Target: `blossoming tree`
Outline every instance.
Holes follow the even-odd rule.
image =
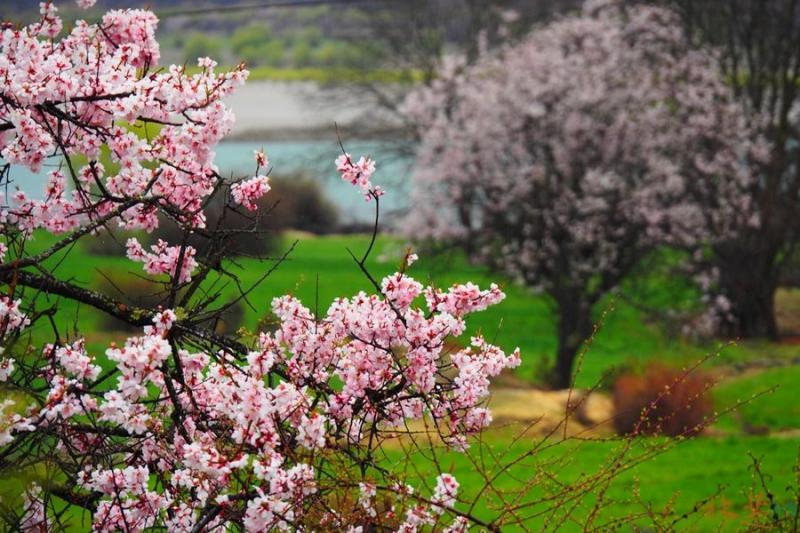
[[[713,259],[719,271],[719,291],[731,302],[728,319],[720,324],[722,333],[734,337],[765,337],[775,340],[779,334],[775,308],[775,293],[792,258],[796,257],[800,234],[797,222],[800,217],[800,168],[797,164],[800,134],[800,95],[797,82],[800,72],[800,5],[790,0],[764,0],[760,2],[741,0],[668,0],[667,4],[676,7],[681,14],[688,33],[702,43],[710,43],[719,47],[718,62],[734,95],[748,111],[754,125],[762,130],[773,155],[768,164],[759,169],[759,179],[753,185],[751,210],[759,220],[759,225],[742,225],[727,238],[715,243]]]
[[[223,180],[214,164],[214,147],[230,129],[235,117],[222,100],[247,79],[245,67],[218,74],[211,59],[201,58],[195,75],[178,66],[158,68],[157,17],[144,10],[111,10],[96,25],[77,20],[67,34],[54,4],[44,2],[39,21],[24,27],[3,26],[0,38],[0,153],[3,165],[0,183],[10,193],[0,201],[0,342],[1,350],[0,469],[46,473],[26,490],[24,504],[6,519],[11,527],[35,532],[63,526],[65,504],[83,510],[98,531],[140,531],[154,526],[172,531],[200,531],[237,527],[252,531],[317,527],[334,531],[380,524],[410,531],[429,524],[461,531],[480,520],[457,507],[458,482],[448,472],[435,472],[432,491],[416,491],[381,463],[375,452],[381,444],[417,419],[434,425],[444,442],[461,450],[492,418],[483,404],[491,377],[520,363],[517,351],[509,355],[477,336],[455,350],[449,339],[464,335],[466,315],[502,301],[504,295],[495,285],[484,291],[469,283],[444,290],[424,286],[405,273],[415,256],[409,255],[399,272],[377,281],[364,266],[368,253],[355,261],[373,283],[374,291],[336,300],[320,317],[290,295],[272,300],[277,327],[250,337],[223,336],[208,327],[208,316],[216,311],[213,298],[198,297],[206,282],[228,274],[185,242],[195,232],[219,244],[226,236],[207,226],[203,210],[213,196],[223,195],[227,209],[247,213],[258,209],[258,199],[269,194],[266,155],[257,152],[255,176],[238,181]],[[179,224],[186,236],[183,242],[159,242],[148,249],[133,237],[127,243],[127,257],[164,286],[162,306],[137,309],[60,276],[57,267],[75,243],[107,227],[153,231],[164,218]],[[141,329],[141,333],[99,354],[58,324],[59,308],[42,304],[41,293],[91,307]],[[370,182],[376,163],[342,154],[335,168],[378,207],[381,190]],[[41,169],[53,166],[45,189],[37,195],[15,179],[15,168]],[[53,245],[37,248],[31,243],[45,234]]]
[[[742,111],[730,96],[708,50],[694,50],[686,44],[679,19],[669,10],[646,6],[625,8],[615,1],[588,2],[580,13],[554,21],[522,41],[438,81],[408,99],[407,109],[421,125],[422,140],[415,172],[416,202],[409,224],[412,236],[459,242],[472,258],[503,270],[528,285],[544,290],[558,309],[558,343],[554,380],[556,386],[569,386],[575,353],[593,329],[592,310],[600,299],[619,284],[647,254],[663,243],[691,247],[727,233],[734,224],[758,224],[748,218],[748,188],[752,182],[746,161],[766,159],[763,145],[751,134]]]

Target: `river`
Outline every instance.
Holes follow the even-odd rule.
[[[342,152],[336,139],[328,141],[268,141],[263,143],[252,141],[234,141],[221,143],[216,149],[216,162],[223,176],[246,176],[255,170],[253,151],[262,147],[268,155],[273,175],[278,176],[301,172],[319,181],[324,193],[339,209],[341,222],[369,222],[374,215],[374,207],[365,201],[357,189],[339,178],[332,162]],[[377,162],[377,170],[372,181],[386,190],[386,194],[381,200],[383,215],[388,219],[402,211],[408,206],[409,184],[411,161],[409,157],[400,154],[401,143],[389,141],[350,141],[346,143],[346,150],[354,156],[369,155]],[[17,186],[34,198],[42,198],[47,173],[59,165],[53,163],[37,175],[15,165],[11,170],[11,183],[6,186],[7,193],[13,192]]]

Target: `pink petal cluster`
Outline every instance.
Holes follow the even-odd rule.
[[[0,153],[6,161],[38,172],[46,161],[61,162],[64,157],[86,156],[90,163],[83,169],[67,166],[48,185],[46,206],[21,197],[3,212],[9,223],[24,229],[46,228],[52,231],[66,231],[106,213],[131,197],[141,201],[119,215],[119,223],[131,228],[153,229],[158,223],[155,210],[160,204],[183,213],[184,223],[203,227],[202,204],[219,180],[213,161],[213,147],[232,128],[233,116],[221,100],[245,81],[248,72],[242,68],[217,75],[212,66],[189,76],[182,67],[173,66],[155,71],[160,52],[155,36],[157,19],[151,12],[142,10],[119,10],[108,12],[97,26],[78,20],[66,36],[56,38],[63,25],[52,2],[43,2],[40,20],[30,26],[16,29],[6,25],[0,32],[0,76],[3,80],[0,122],[10,128],[0,132]],[[101,147],[106,145],[119,170],[110,173],[97,163]],[[144,125],[153,122],[160,125],[145,141],[124,124]],[[66,194],[65,178],[74,190]]]
[[[177,277],[180,283],[190,282],[192,273],[198,265],[195,258],[196,250],[192,247],[170,246],[164,241],[159,239],[156,244],[151,246],[151,253],[145,250],[136,238],[129,238],[126,244],[128,258],[134,261],[145,263],[143,267],[146,273],[154,275],[166,274],[173,278]],[[176,275],[180,263],[180,273]]]
[[[243,206],[250,211],[254,211],[258,209],[257,201],[270,190],[269,179],[267,176],[256,176],[248,180],[235,183],[231,186],[231,192],[234,202]]]
[[[452,350],[452,339],[465,331],[464,315],[500,301],[503,294],[494,287],[485,292],[473,286],[455,286],[445,293],[427,287],[398,272],[382,280],[385,295],[362,294],[334,301],[325,317],[318,319],[297,300],[287,295],[273,300],[273,311],[281,322],[274,332],[263,333],[243,365],[221,354],[192,353],[170,344],[169,338],[179,320],[171,309],[157,314],[143,336],[129,338],[123,347],[111,347],[105,352],[119,374],[115,386],[97,400],[80,383],[98,377],[99,370],[81,343],[47,348],[53,356],[48,404],[41,411],[13,424],[7,435],[45,424],[87,417],[127,432],[136,450],[122,457],[125,466],[87,465],[81,485],[104,495],[95,515],[96,529],[112,531],[126,523],[136,531],[168,522],[178,530],[191,530],[202,508],[211,502],[240,507],[248,530],[285,529],[303,512],[305,500],[319,491],[314,462],[321,452],[334,450],[340,438],[356,444],[373,431],[390,434],[415,418],[434,417],[446,441],[462,449],[466,436],[481,430],[492,419],[482,404],[488,394],[488,378],[519,364],[518,351],[509,356],[480,338],[473,338],[469,348]],[[408,511],[407,525],[432,523],[433,517],[454,504],[458,484],[451,475],[440,476],[430,509],[416,506]],[[427,313],[411,304],[424,292],[437,300]],[[297,457],[286,454],[284,443],[290,437],[306,452]],[[374,488],[362,487],[361,506],[370,510]],[[173,488],[166,491],[151,491],[153,475]],[[182,374],[179,379],[166,364],[174,360],[181,361]],[[252,478],[252,491],[235,482],[243,476]],[[337,391],[330,388],[333,378],[342,385]],[[88,444],[80,439],[69,444],[74,447]],[[285,377],[273,382],[275,371]]]
[[[80,380],[93,380],[97,378],[101,370],[99,366],[93,363],[93,359],[86,353],[84,340],[78,340],[75,343],[58,347],[46,346],[44,352],[47,353],[53,353],[53,357],[59,366],[63,368],[66,372]]]
[[[455,503],[459,485],[455,477],[448,473],[443,473],[438,476],[432,500],[438,507],[438,514],[441,514],[447,508],[453,507]]]
[[[374,197],[381,196],[385,192],[378,186],[373,187],[371,180],[376,168],[375,162],[372,159],[362,156],[355,164],[349,153],[345,153],[336,158],[335,165],[343,180],[360,188],[367,202]]]
[[[84,205],[77,192],[68,192],[66,178],[61,171],[50,172],[44,200],[30,200],[23,191],[17,191],[13,196],[14,205],[6,211],[4,218],[20,230],[27,233],[40,228],[55,234],[64,233],[78,228],[86,219],[83,209]]]
[[[269,164],[268,158],[263,150],[257,150],[254,152],[256,163],[258,168],[267,168]]]
[[[17,330],[20,330],[30,324],[30,320],[20,309],[21,300],[11,300],[8,296],[0,295],[0,338],[7,333]]]

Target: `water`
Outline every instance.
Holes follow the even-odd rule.
[[[326,141],[271,141],[262,143],[246,141],[226,142],[217,146],[215,160],[223,176],[248,176],[255,171],[254,150],[263,148],[268,156],[273,175],[278,176],[302,172],[319,182],[325,194],[339,209],[341,221],[345,223],[360,222],[371,222],[374,216],[374,205],[365,201],[357,188],[341,180],[336,172],[333,161],[342,152],[336,140]],[[377,170],[372,181],[386,190],[386,195],[381,198],[382,219],[387,220],[403,212],[408,205],[409,179],[411,168],[411,159],[407,156],[409,145],[394,141],[354,141],[346,143],[345,147],[352,156],[368,155],[377,161]],[[6,192],[11,193],[18,187],[26,192],[31,198],[41,198],[47,178],[47,173],[58,168],[58,164],[53,163],[44,166],[39,174],[32,173],[24,168],[15,166],[11,168],[10,183],[6,184]]]
[[[224,176],[231,172],[237,175],[253,173],[255,168],[253,151],[263,147],[269,159],[273,175],[279,176],[301,171],[320,182],[326,196],[339,208],[341,220],[345,222],[368,222],[374,218],[374,205],[365,201],[358,188],[341,180],[335,169],[334,160],[342,153],[337,141],[287,141],[262,143],[248,142],[230,142],[221,144],[216,151],[216,161]],[[387,192],[381,199],[382,214],[389,218],[403,211],[408,206],[409,180],[412,162],[409,157],[398,154],[399,144],[391,141],[347,142],[345,149],[355,158],[365,155],[372,157],[377,163],[373,183],[382,187]]]

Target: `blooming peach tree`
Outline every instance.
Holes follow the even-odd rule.
[[[558,309],[558,341],[554,385],[569,386],[573,361],[581,344],[593,333],[593,307],[657,247],[667,244],[695,249],[743,224],[759,224],[750,207],[749,189],[754,180],[747,162],[766,160],[764,145],[752,133],[742,109],[733,99],[715,65],[713,51],[692,49],[684,38],[680,21],[671,11],[650,6],[623,7],[619,1],[589,1],[579,13],[553,21],[521,41],[464,69],[454,68],[430,87],[411,95],[405,108],[421,125],[421,141],[414,178],[416,199],[408,226],[413,237],[461,243],[473,259],[491,265],[548,294]]]
[[[66,34],[55,4],[44,2],[39,21],[24,27],[3,26],[0,38],[0,153],[3,165],[0,183],[7,192],[0,201],[0,351],[0,469],[31,473],[22,505],[3,515],[9,527],[35,532],[65,527],[65,516],[85,513],[97,531],[140,531],[151,528],[179,531],[298,529],[359,530],[381,525],[411,531],[430,526],[463,532],[471,523],[491,527],[458,507],[458,481],[447,472],[432,472],[432,490],[416,490],[380,462],[377,449],[417,420],[433,426],[444,443],[461,450],[492,420],[484,404],[491,377],[520,363],[518,351],[508,355],[478,335],[456,350],[451,339],[464,336],[466,316],[500,302],[505,296],[495,285],[483,290],[470,283],[443,290],[414,281],[405,271],[417,256],[409,254],[399,271],[378,281],[364,267],[369,251],[356,261],[375,289],[335,300],[324,315],[313,312],[292,296],[275,297],[271,306],[278,325],[251,336],[221,335],[207,324],[216,310],[213,298],[201,297],[205,281],[228,273],[185,242],[191,234],[200,234],[223,247],[227,235],[207,225],[203,210],[214,196],[223,195],[228,211],[257,212],[260,198],[270,194],[266,154],[256,152],[256,174],[243,180],[224,180],[214,163],[214,146],[228,133],[235,118],[222,100],[247,80],[245,67],[219,74],[212,59],[202,58],[194,75],[180,66],[158,67],[157,18],[147,10],[110,10],[96,25],[77,20]],[[134,307],[59,275],[58,266],[78,241],[111,227],[152,232],[165,218],[181,226],[184,242],[158,242],[149,248],[132,236],[125,246],[132,266],[164,286],[162,304],[151,308]],[[83,336],[59,325],[60,307],[43,305],[42,294],[99,310],[141,331],[102,354],[88,348]],[[337,171],[378,207],[382,191],[370,181],[376,163],[344,153],[336,162]],[[44,191],[34,191],[14,177],[18,168],[50,172]],[[33,243],[43,238],[52,245],[36,248]]]

